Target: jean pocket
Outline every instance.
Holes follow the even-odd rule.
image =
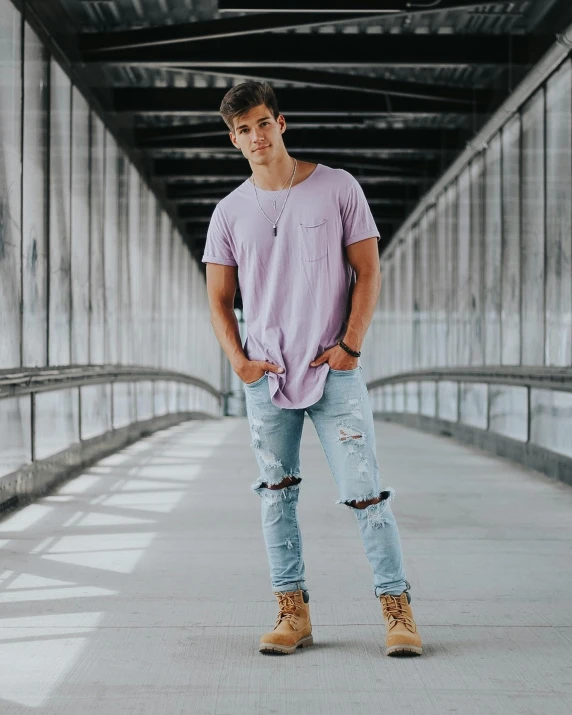
[[[263,381],[267,377],[266,373],[257,380],[251,383],[243,383],[246,387],[250,388],[254,387]]]
[[[311,221],[305,223],[299,222],[299,228],[300,250],[302,260],[311,262],[321,260],[327,255],[328,251],[327,219]]]
[[[349,370],[338,370],[330,368],[330,372],[332,372],[338,374],[352,374],[359,370],[361,366],[358,365],[357,367]]]

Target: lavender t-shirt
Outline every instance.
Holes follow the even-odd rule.
[[[284,368],[283,374],[268,373],[271,399],[274,405],[290,409],[307,407],[317,402],[322,395],[329,368],[328,363],[312,368],[309,363],[344,336],[350,309],[350,291],[354,281],[354,273],[346,258],[344,247],[371,237],[379,237],[379,233],[360,185],[348,172],[318,164],[311,175],[292,188],[277,227],[277,236],[258,206],[253,185],[248,179],[219,202],[212,214],[202,262],[238,266],[238,279],[242,296],[247,335],[244,348],[248,359],[269,361]],[[258,190],[259,201],[267,216],[275,220],[286,196],[287,188],[279,195],[275,212],[272,201],[279,193]]]

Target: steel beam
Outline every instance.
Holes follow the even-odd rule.
[[[362,176],[385,176],[391,174],[401,177],[423,177],[427,178],[435,174],[439,167],[433,162],[418,161],[406,163],[402,165],[352,157],[339,157],[333,156],[328,158],[327,164],[333,168],[345,168],[352,169],[352,173],[358,173]],[[234,158],[214,159],[194,159],[185,161],[188,171],[192,171],[194,176],[209,177],[213,180],[228,181],[225,177],[231,175],[241,181],[251,174],[251,170],[247,162],[242,155],[238,155]],[[315,163],[319,163],[319,156],[311,158]]]
[[[362,184],[367,185],[399,184],[406,185],[419,185],[426,184],[432,180],[430,177],[417,175],[377,175],[361,175],[357,177]],[[213,179],[211,175],[207,176],[196,174],[185,173],[187,170],[183,167],[180,174],[168,174],[166,178],[162,173],[155,173],[155,178],[164,180],[181,179],[187,180],[192,179],[196,184],[203,185],[205,181]],[[237,186],[245,180],[249,174],[244,175],[237,175],[220,177],[226,182],[232,182]]]
[[[422,99],[400,95],[390,96],[367,93],[354,93],[348,94],[348,90],[330,89],[319,89],[283,88],[277,92],[281,108],[285,115],[294,116],[298,114],[315,115],[339,114],[382,117],[405,116],[419,117],[447,112],[458,114],[471,114],[475,111],[471,105],[432,99]],[[121,87],[114,90],[114,111],[154,115],[162,114],[198,116],[212,113],[218,115],[221,101],[225,92],[218,88],[129,88]]]
[[[238,182],[226,183],[196,186],[194,184],[182,183],[177,183],[166,186],[166,195],[168,200],[175,201],[199,197],[212,196],[216,196],[222,198],[232,191],[246,178],[247,174]]]
[[[298,130],[284,133],[285,143],[291,153],[298,151],[327,152],[332,153],[352,151],[354,155],[360,151],[381,151],[389,153],[413,150],[419,152],[449,150],[457,146],[460,134],[453,130],[408,130],[404,129],[390,130],[363,130],[352,132],[333,129],[325,129],[319,132],[304,130]],[[198,152],[214,152],[227,149],[229,142],[228,137],[207,137],[203,139],[185,140],[183,148],[193,149]],[[169,161],[175,162],[177,160],[157,160],[156,165]],[[181,163],[190,163],[182,159]]]
[[[228,184],[213,185],[212,187],[197,187],[192,184],[178,183],[166,185],[166,196],[173,203],[192,203],[196,201],[208,200],[210,202],[217,202],[240,185],[244,179],[241,181]],[[417,185],[397,184],[389,184],[385,183],[377,185],[364,184],[363,188],[368,201],[375,201],[382,204],[389,202],[405,202],[414,201],[420,196],[420,190]],[[360,182],[362,177],[357,177]]]
[[[168,125],[160,124],[145,127],[137,126],[133,129],[133,136],[136,144],[142,148],[149,146],[155,142],[183,138],[194,138],[208,136],[228,136],[229,131],[219,115],[218,121],[202,122],[198,124]],[[331,128],[341,127],[350,128],[366,128],[371,125],[368,120],[357,117],[348,117],[344,115],[329,115],[325,117],[313,115],[297,115],[293,118],[288,120],[287,124],[288,128],[305,129],[320,128],[324,127]]]
[[[229,38],[222,40],[205,40],[196,43],[127,49],[108,52],[103,51],[85,58],[85,62],[106,62],[118,64],[150,66],[227,67],[253,66],[258,67],[293,67],[306,68],[310,65],[326,68],[337,67],[384,67],[399,66],[432,67],[478,65],[505,65],[511,61],[513,65],[528,65],[531,61],[532,38],[523,36],[487,35],[407,35],[385,34],[381,37],[370,34],[363,35],[346,34],[341,37],[335,34],[279,35],[270,33],[253,36],[248,43],[241,38]],[[292,37],[296,38],[296,52],[283,51],[292,44]],[[546,38],[539,36],[535,40],[546,46]]]
[[[182,138],[191,138],[199,136],[228,136],[229,131],[217,111],[218,121],[201,122],[200,124],[189,124],[167,125],[159,123],[149,126],[136,126],[133,130],[133,135],[136,143],[143,148],[150,142]],[[361,128],[373,127],[377,128],[378,119],[363,119],[359,117],[349,117],[345,115],[338,114],[325,116],[313,115],[296,115],[292,118],[288,118],[287,124],[288,128],[302,128],[306,129],[327,127]]]
[[[79,46],[84,58],[106,53],[108,57],[114,51],[130,48],[156,47],[161,45],[186,43],[254,34],[280,29],[289,29],[349,21],[356,19],[362,19],[362,15],[349,11],[345,13],[322,13],[294,13],[288,12],[229,17],[218,19],[131,30],[95,33],[82,33],[79,37]]]
[[[453,103],[475,106],[487,106],[495,95],[491,90],[457,87],[435,84],[428,84],[371,77],[362,75],[295,68],[271,67],[242,67],[235,69],[215,66],[207,68],[172,67],[176,70],[218,76],[272,82],[276,80],[290,82],[306,86],[389,95],[412,97],[443,102],[445,106]],[[444,111],[457,111],[456,109]]]
[[[196,207],[192,206],[181,205],[178,210],[178,217],[186,219],[191,224],[208,224],[211,219],[211,214],[204,211],[197,211]]]
[[[177,149],[176,142],[180,140],[188,140],[213,136],[224,136],[228,138],[229,131],[221,122],[203,123],[196,125],[177,125],[173,126],[135,127],[133,134],[136,145],[142,149],[155,149],[170,148]],[[325,117],[314,116],[310,117],[303,117],[301,122],[298,116],[287,120],[287,130],[307,129],[351,129],[355,130],[372,128],[377,129],[376,123],[368,122],[357,117],[353,118],[329,115]],[[229,149],[233,146],[229,143]]]
[[[185,181],[191,185],[206,188],[205,181],[211,181],[215,177],[197,174],[195,169],[191,166],[180,163],[172,165],[164,165],[155,163],[154,177],[160,180],[169,182],[178,181]],[[363,185],[399,184],[406,185],[424,185],[432,181],[433,177],[422,175],[378,174],[368,175],[362,174],[356,177]],[[226,185],[233,185],[233,188],[241,183],[248,177],[249,173],[230,175],[218,178]],[[216,193],[220,184],[212,182],[211,193]]]
[[[277,2],[270,2],[266,0],[219,0],[218,5],[219,12],[266,13],[282,13],[286,12],[295,13],[303,12],[312,13],[345,13],[349,12],[358,13],[418,14],[430,11],[461,10],[476,6],[508,4],[508,0],[486,0],[479,2],[475,0],[423,0],[414,3],[409,0],[284,0]]]
[[[373,199],[394,200],[398,202],[405,202],[414,201],[420,196],[421,190],[418,185],[396,184],[385,184],[376,185],[363,184],[364,194],[368,200]],[[219,200],[235,189],[241,182],[220,186],[211,192],[207,191],[200,193],[191,185],[185,184],[173,184],[166,187],[167,198],[172,202],[182,204],[187,203],[187,199],[198,198],[211,197]]]

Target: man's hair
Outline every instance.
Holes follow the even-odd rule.
[[[255,81],[248,81],[232,87],[224,96],[219,110],[221,115],[231,132],[234,132],[234,126],[233,121],[253,108],[262,104],[268,107],[275,120],[279,115],[278,105],[274,91],[268,83]]]

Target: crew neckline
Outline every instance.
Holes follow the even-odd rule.
[[[293,190],[309,181],[316,173],[320,169],[322,165],[318,162],[312,173],[299,183],[292,186],[291,190]],[[278,194],[285,189],[279,190],[265,190],[260,188],[262,187],[256,186],[267,194]],[[250,184],[254,189],[254,185],[249,176],[246,180],[246,183]]]

